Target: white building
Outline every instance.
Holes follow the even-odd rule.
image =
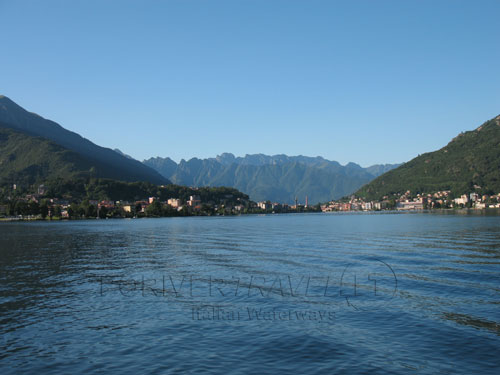
[[[261,201],[263,202],[258,202],[257,205],[260,209],[265,210],[269,209],[267,208],[272,208],[270,207],[272,206],[265,201]]]
[[[423,209],[423,203],[422,201],[418,202],[411,202],[408,201],[404,202],[397,202],[396,207],[397,210],[419,210]]]
[[[171,206],[171,207],[178,208],[182,206],[182,201],[180,199],[174,198],[170,198],[172,199],[168,199],[167,204]]]
[[[468,203],[469,200],[468,199],[467,195],[463,194],[460,198],[455,198],[454,200],[455,204],[460,205],[460,204],[464,205]]]

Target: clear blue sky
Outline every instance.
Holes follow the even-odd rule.
[[[153,156],[169,156],[175,159],[214,156],[226,151],[239,155],[255,153],[321,156],[344,163],[351,161],[364,165],[407,161],[421,153],[440,148],[459,132],[472,129],[500,113],[500,0],[369,1],[259,0],[100,1],[0,0],[0,92],[27,109],[49,118],[103,146],[118,148],[140,160]]]

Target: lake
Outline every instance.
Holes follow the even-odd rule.
[[[495,213],[462,211],[431,213],[359,213],[264,215],[58,222],[0,223],[0,369],[2,374],[99,374],[162,374],[179,373],[202,374],[368,374],[496,374],[500,365],[500,216]]]

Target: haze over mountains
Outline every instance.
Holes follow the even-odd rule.
[[[491,195],[500,193],[500,115],[487,121],[474,130],[459,134],[444,147],[439,150],[423,154],[379,177],[361,188],[355,195],[369,199],[380,199],[387,196],[399,195],[409,190],[413,193],[431,193],[439,191],[449,190],[455,195],[477,192]]]
[[[158,157],[145,160],[143,163],[153,168],[165,177],[177,184],[192,186],[226,186],[233,187],[248,194],[255,201],[268,200],[284,203],[293,203],[296,197],[303,204],[307,195],[309,204],[313,204],[339,198],[355,191],[360,187],[385,172],[398,166],[397,164],[375,165],[364,169],[353,162],[343,166],[337,162],[318,157],[255,154],[242,157],[237,157],[229,153],[224,153],[214,158],[182,160],[178,164],[171,159]]]
[[[27,111],[5,96],[0,96],[0,126],[1,134],[0,163],[1,167],[0,174],[2,181],[22,181],[30,183],[48,178],[59,177],[67,178],[88,175],[125,181],[147,181],[158,184],[169,184],[168,180],[155,171],[136,160],[125,157],[110,149],[99,146],[52,121],[45,119],[38,115]]]

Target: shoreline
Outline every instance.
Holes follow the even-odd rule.
[[[27,222],[61,222],[84,221],[119,220],[153,219],[168,218],[208,217],[232,217],[255,216],[293,215],[298,214],[327,214],[325,215],[354,214],[420,214],[443,213],[458,213],[462,214],[469,213],[475,213],[479,214],[486,213],[496,213],[500,214],[500,208],[487,208],[483,209],[465,208],[443,209],[405,210],[364,210],[340,211],[318,212],[297,212],[275,213],[251,213],[232,215],[197,215],[175,216],[156,216],[126,217],[118,217],[96,218],[92,217],[74,218],[69,219],[57,217],[58,218],[24,217],[0,217],[0,223]]]

